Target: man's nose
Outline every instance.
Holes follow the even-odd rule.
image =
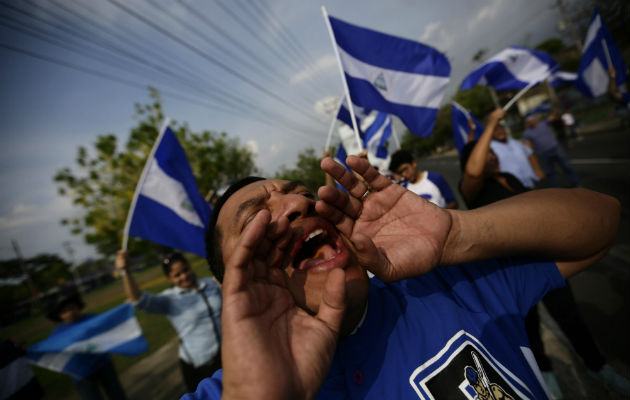
[[[275,199],[275,207],[273,207],[273,217],[277,218],[281,216],[285,216],[289,219],[290,223],[300,217],[305,217],[314,214],[314,209],[315,201],[300,194],[286,194],[278,193]]]

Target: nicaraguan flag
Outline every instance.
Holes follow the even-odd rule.
[[[31,346],[27,350],[27,357],[31,363],[52,370],[68,374],[80,379],[93,372],[89,365],[85,365],[86,360],[98,360],[98,357],[84,357],[88,355],[111,353],[133,356],[143,353],[147,350],[148,346],[130,304],[126,303],[120,306],[76,324]]]
[[[343,100],[339,107],[339,110],[337,114],[337,119],[349,126],[351,128],[353,128],[351,116],[345,96],[344,96]],[[361,129],[362,119],[366,117],[365,113],[357,107],[354,107],[353,112],[354,110],[355,119],[359,132],[360,136],[363,136],[363,132]]]
[[[211,207],[199,193],[196,182],[184,151],[172,130],[165,124],[148,159],[137,187],[127,219],[126,230],[130,236],[138,237],[167,246],[196,254],[205,257],[205,228],[211,212]]]
[[[545,80],[558,66],[554,59],[546,53],[515,46],[511,46],[503,50],[489,59],[467,76],[462,82],[461,89],[465,90],[473,88],[476,84],[490,86],[497,90],[507,90],[522,89],[529,85]]]
[[[615,69],[615,83],[621,93],[626,92],[625,85],[626,80],[625,69],[621,53],[610,32],[604,23],[596,7],[587,32],[587,35],[584,43],[583,52],[579,67],[577,85],[578,89],[586,95],[593,98],[605,94],[607,91],[609,79],[608,66],[609,68],[608,52],[612,65]]]
[[[549,76],[548,80],[553,87],[556,87],[565,84],[575,84],[578,78],[578,74],[576,73],[564,71],[555,71]]]
[[[460,154],[468,139],[469,129],[468,120],[472,119],[475,125],[474,139],[479,139],[485,128],[468,110],[456,102],[452,101],[452,121],[454,142],[459,153]]]
[[[450,75],[450,65],[446,56],[433,48],[418,42],[392,36],[347,23],[334,17],[329,17],[330,23],[338,49],[352,103],[367,110],[377,110],[398,116],[412,133],[419,136],[430,136]]]
[[[334,157],[334,161],[335,161],[343,166],[352,173],[352,169],[346,164],[346,159],[348,156],[342,142],[340,142]],[[337,188],[338,188],[345,191],[347,190],[342,186],[336,181],[335,180]]]
[[[377,112],[372,121],[364,130],[363,140],[365,149],[367,150],[369,160],[372,165],[381,164],[388,159],[388,155],[387,142],[392,134],[392,119],[387,113],[381,112]],[[368,119],[364,122],[370,122]]]

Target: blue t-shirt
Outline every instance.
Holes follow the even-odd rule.
[[[549,291],[565,284],[554,263],[511,258],[438,268],[428,274],[415,278],[388,284],[371,279],[367,315],[356,333],[340,341],[330,372],[317,399],[468,399],[475,398],[478,392],[490,390],[517,398],[539,399],[548,397],[536,376],[537,367],[533,361],[524,326],[524,315]],[[195,393],[185,396],[187,400],[220,398],[222,374],[218,373],[211,378],[203,380]]]
[[[523,138],[530,141],[536,154],[540,154],[550,150],[558,146],[558,143],[547,121],[543,120],[537,123],[535,127],[527,128],[524,132]]]

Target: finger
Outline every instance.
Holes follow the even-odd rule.
[[[380,173],[373,167],[369,164],[368,160],[354,156],[350,156],[346,161],[347,165],[360,175],[362,177],[372,190],[380,191],[393,183],[390,180]]]
[[[384,253],[380,251],[369,237],[361,233],[355,233],[350,239],[357,249],[357,260],[360,265],[367,269],[380,279],[387,282],[391,279],[387,278],[391,275],[392,265]]]
[[[327,186],[319,188],[318,192],[318,196],[320,200],[338,209],[352,218],[357,218],[362,210],[362,201],[354,197],[350,196],[346,193],[338,189]]]
[[[353,196],[358,199],[365,193],[368,188],[366,184],[361,181],[351,172],[341,165],[337,163],[330,158],[324,158],[320,164],[322,169],[336,180]]]
[[[264,256],[266,258],[267,264],[270,268],[281,268],[286,248],[290,244],[292,235],[289,229],[289,219],[285,216],[280,216],[274,223],[270,224],[266,236],[270,241],[270,246]]]
[[[346,305],[345,280],[345,271],[341,269],[333,269],[328,274],[325,284],[322,298],[317,315],[317,318],[324,322],[331,330],[339,334]]]
[[[351,218],[346,214],[341,211],[335,207],[328,204],[322,201],[318,201],[315,206],[316,213],[326,219],[334,225],[339,231],[347,236],[350,236],[354,225],[355,219]]]
[[[226,264],[224,281],[223,286],[224,293],[233,293],[240,290],[253,278],[254,274],[252,262],[254,255],[266,231],[270,218],[270,213],[266,210],[261,210],[247,226],[241,235]]]

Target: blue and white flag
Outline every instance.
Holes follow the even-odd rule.
[[[608,91],[609,75],[608,69],[611,63],[615,70],[615,83],[621,93],[626,92],[625,85],[626,80],[625,67],[621,53],[610,32],[604,23],[596,7],[587,32],[587,35],[584,43],[583,52],[579,67],[577,85],[578,89],[586,95],[593,98],[604,94]]]
[[[566,84],[575,84],[578,78],[578,74],[576,73],[565,71],[558,71],[554,71],[549,77],[548,80],[551,86],[555,87]]]
[[[511,46],[503,50],[489,59],[467,76],[462,82],[461,89],[465,90],[473,88],[476,84],[490,86],[497,90],[510,90],[521,89],[544,80],[559,66],[554,59],[546,53],[515,46]]]
[[[479,139],[485,128],[474,116],[470,111],[454,101],[452,101],[452,121],[454,142],[460,155],[463,148],[468,141],[469,127],[468,120],[471,118],[475,125],[474,136],[475,140]]]
[[[367,110],[377,110],[398,116],[413,134],[426,137],[430,136],[450,75],[450,65],[446,56],[435,49],[418,42],[392,36],[347,23],[334,17],[328,17],[337,47],[352,103]]]
[[[335,161],[343,166],[348,170],[351,172],[353,172],[351,168],[346,164],[346,159],[348,156],[342,142],[340,142],[334,157],[334,161]],[[336,181],[335,181],[337,188],[342,189],[340,190],[346,191],[346,189],[340,184]]]
[[[372,122],[364,131],[363,139],[364,147],[367,151],[371,164],[379,163],[373,159],[386,160],[388,156],[387,142],[392,134],[392,119],[387,113],[381,112],[377,112]]]
[[[348,106],[347,100],[345,96],[344,96],[339,108],[337,115],[337,119],[344,123],[350,127],[353,128],[351,116]],[[353,110],[354,111],[355,119],[359,132],[360,136],[363,136],[363,132],[361,129],[362,119],[366,117],[366,114],[360,108],[355,106]]]
[[[205,257],[205,229],[211,213],[211,207],[199,193],[196,182],[184,151],[172,130],[165,124],[148,159],[136,189],[125,227],[125,235],[138,237],[173,248],[189,252]]]
[[[104,313],[82,321],[27,348],[27,357],[29,362],[48,369],[68,374],[80,379],[94,372],[86,362],[99,362],[99,357],[85,357],[89,355],[112,353],[133,356],[143,353],[148,350],[148,345],[142,334],[141,329],[134,314],[132,304],[126,303]]]

